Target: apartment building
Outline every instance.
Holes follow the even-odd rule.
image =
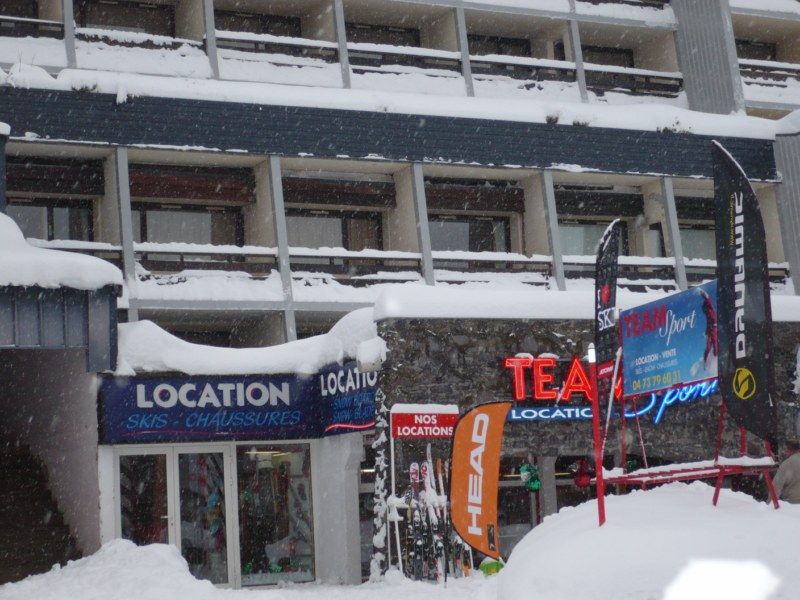
[[[768,233],[770,271],[775,295],[794,295],[791,275],[800,269],[800,125],[786,117],[800,106],[800,2],[733,0],[185,0],[0,0],[0,120],[11,127],[0,139],[0,209],[14,219],[31,245],[91,255],[120,267],[124,278],[114,318],[125,324],[148,320],[188,343],[237,348],[270,346],[323,334],[346,313],[372,304],[391,286],[507,291],[592,289],[595,243],[612,219],[623,220],[622,286],[630,290],[680,290],[714,276],[712,138],[720,141],[742,165],[756,188]],[[98,517],[72,529],[74,545],[85,553],[122,531],[117,500],[101,500]],[[113,489],[136,446],[109,449],[107,469],[94,431],[91,470]],[[246,455],[213,447],[190,460],[244,475]],[[181,478],[181,450],[140,451],[154,460],[142,469],[164,469],[164,486]],[[324,455],[308,440],[287,450],[295,477],[310,477],[309,465]],[[231,549],[224,566],[216,565],[216,582],[246,586],[241,551]],[[366,521],[372,481],[362,472],[362,521]],[[64,371],[85,379],[83,363],[70,359]],[[358,478],[358,462],[349,455],[348,469]],[[337,567],[318,563],[317,571],[334,572]]]

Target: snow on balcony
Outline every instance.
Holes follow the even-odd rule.
[[[341,69],[338,63],[338,45],[332,42],[293,37],[217,30],[216,34],[220,66],[220,76],[224,79],[242,80],[326,87],[342,87]]]
[[[740,71],[744,87],[745,101],[800,105],[800,64],[748,59],[739,59]]]
[[[779,13],[784,13],[800,15],[800,4],[795,0],[729,0],[730,7],[733,12],[745,12],[754,10],[761,12],[765,11]]]
[[[576,14],[581,15],[643,21],[645,24],[664,25],[675,25],[676,21],[674,14],[668,3],[654,0],[579,0],[575,4]],[[532,9],[557,13],[570,13],[570,0],[476,0],[468,3],[474,6],[478,5],[528,9]],[[788,2],[793,0],[782,0]]]

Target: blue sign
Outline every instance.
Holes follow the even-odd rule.
[[[651,393],[648,400],[634,410],[625,410],[625,418],[633,418],[651,415],[654,425],[659,425],[667,409],[676,404],[686,404],[697,400],[706,398],[713,394],[718,392],[718,383],[717,379],[673,388],[662,393]],[[529,404],[513,407],[508,413],[507,422],[552,421],[569,421],[590,419],[592,415],[592,408],[588,405],[571,406],[567,404],[538,406]]]
[[[99,393],[100,442],[107,444],[132,443],[163,443],[199,441],[308,439],[374,427],[374,399],[378,373],[360,373],[353,362],[342,365],[330,365],[314,376],[304,375],[183,377],[175,376],[119,377],[107,378],[102,381]]]
[[[623,352],[623,387],[625,396],[637,396],[675,387],[679,385],[712,379],[717,376],[718,343],[717,339],[716,280],[668,297],[621,312],[619,321]]]

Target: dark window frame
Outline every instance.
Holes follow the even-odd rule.
[[[340,221],[343,248],[349,251],[349,237],[347,229],[347,219],[354,219],[368,221],[372,221],[376,224],[377,232],[378,250],[384,250],[384,238],[382,212],[376,211],[354,211],[343,209],[303,209],[291,207],[287,207],[285,211],[285,217],[304,217],[318,216],[329,217],[338,217]]]
[[[505,249],[494,249],[489,251],[494,252],[500,252],[511,253],[511,215],[494,216],[490,216],[466,214],[456,214],[432,212],[428,214],[428,221],[439,221],[462,222],[472,223],[478,221],[491,221],[494,227],[495,222],[501,221],[503,225],[505,236]],[[467,249],[466,252],[473,252],[473,250]]]
[[[739,38],[735,38],[735,44],[738,58],[743,58],[747,59],[747,57],[742,56],[742,50],[747,49],[759,51],[763,51],[766,50],[770,58],[758,58],[752,60],[777,61],[778,44],[773,42],[762,42]]]
[[[258,20],[259,24],[260,34],[264,34],[291,37],[303,37],[302,32],[301,19],[299,16],[277,15],[261,13],[253,13],[245,11],[214,9],[215,24],[221,17],[239,17],[249,19]],[[286,34],[270,33],[267,29],[271,23],[279,23],[287,27],[286,28],[294,31],[290,34]]]
[[[8,195],[7,202],[9,206],[23,206],[42,207],[47,209],[46,214],[46,230],[47,241],[54,241],[55,228],[54,209],[61,208],[86,209],[88,214],[87,225],[88,225],[87,234],[88,240],[79,240],[93,242],[94,240],[94,208],[92,200],[80,199],[50,199],[42,198],[22,199],[13,195]]]
[[[348,21],[345,24],[346,36],[347,42],[362,43],[368,43],[383,44],[395,46],[402,46],[421,47],[421,34],[419,28],[409,27],[390,26]],[[398,33],[413,38],[414,44],[402,43],[400,44],[383,41],[377,41],[357,42],[352,34],[354,30],[360,30],[372,32],[387,33]]]
[[[131,212],[140,211],[140,238],[143,242],[147,242],[147,211],[152,210],[156,211],[160,210],[176,212],[180,211],[185,212],[189,212],[206,213],[210,212],[225,213],[232,213],[236,216],[235,231],[235,240],[233,245],[240,246],[244,246],[244,216],[243,207],[239,206],[209,205],[205,205],[178,203],[150,202],[144,202],[139,201],[131,203]]]
[[[585,57],[587,51],[603,54],[612,55],[624,55],[627,60],[626,68],[635,68],[634,51],[631,49],[592,45],[582,45],[582,51]],[[606,63],[592,63],[584,58],[584,62],[590,62],[590,64],[596,64],[610,66],[619,66]]]
[[[471,44],[479,42],[490,43],[494,45],[494,52],[490,52],[489,54],[526,57],[532,57],[532,49],[531,40],[524,38],[518,38],[502,36],[475,34],[468,34],[467,37],[470,48],[470,53],[472,54]],[[522,54],[510,53],[506,50],[506,46],[523,43],[525,48]]]
[[[176,38],[176,23],[175,6],[168,4],[157,4],[146,2],[131,0],[78,0],[75,9],[76,22],[79,27],[90,27],[87,23],[87,9],[89,5],[94,4],[128,6],[136,8],[150,10],[156,12],[166,13],[168,15],[169,31],[168,37]],[[161,35],[148,32],[144,32],[149,35]]]

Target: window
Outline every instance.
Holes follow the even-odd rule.
[[[379,213],[346,211],[314,211],[288,210],[287,215],[287,225],[289,245],[295,247],[318,248],[324,247],[341,248],[348,250],[382,249],[381,217]]]
[[[301,37],[301,19],[298,17],[258,14],[230,11],[215,10],[216,28],[219,30],[294,37]]]
[[[496,36],[474,35],[468,35],[468,40],[470,53],[476,55],[498,55],[527,57],[531,57],[531,45],[529,40],[521,38],[509,38]]]
[[[486,251],[503,252],[510,252],[510,224],[508,218],[500,217],[487,218],[483,217],[439,215],[433,215],[428,218],[432,250],[437,251],[459,251],[482,252]]]
[[[683,253],[685,258],[695,258],[716,260],[715,232],[712,226],[706,226],[699,225],[695,226],[680,226],[680,233]]]
[[[157,4],[142,2],[125,2],[109,0],[80,0],[76,7],[76,17],[80,27],[131,31],[158,35],[175,36],[175,24],[174,7],[166,4]]]
[[[611,221],[601,221],[571,219],[559,220],[559,230],[562,247],[562,254],[567,255],[594,255],[599,241]],[[623,221],[621,233],[621,254],[628,254],[627,228]]]
[[[9,203],[7,207],[7,214],[16,221],[25,237],[48,240],[68,240],[91,241],[93,237],[92,230],[92,212],[90,203],[69,203],[65,202],[47,203],[40,201],[24,202],[9,198]]]
[[[0,0],[0,15],[12,16],[17,17],[34,19],[39,18],[37,7],[37,2],[34,0]]]
[[[777,44],[765,42],[757,42],[749,40],[737,39],[736,42],[737,56],[741,59],[773,61],[777,61]]]
[[[237,208],[200,207],[137,204],[132,209],[133,233],[135,242],[147,241],[160,243],[179,242],[199,244],[231,244],[242,245],[241,211]]]
[[[420,40],[420,34],[419,29],[356,23],[346,23],[346,34],[348,42],[363,43],[369,43],[384,44],[396,46],[407,46],[418,47],[421,45]]]
[[[629,49],[597,46],[582,46],[583,56],[584,63],[632,68],[634,67],[634,58],[633,51]]]

